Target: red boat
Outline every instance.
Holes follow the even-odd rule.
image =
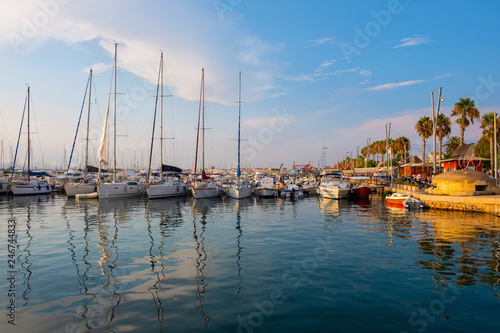
[[[355,198],[368,198],[371,193],[371,187],[364,185],[357,185],[359,186],[354,186],[351,190],[352,196]]]

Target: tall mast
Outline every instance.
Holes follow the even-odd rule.
[[[89,82],[90,87],[89,90],[88,109],[87,129],[86,141],[85,158],[85,165],[84,174],[85,178],[87,178],[88,160],[88,153],[89,137],[89,133],[90,113],[91,96],[92,78],[92,69],[90,69]]]
[[[156,94],[154,113],[153,122],[150,151],[149,157],[148,172],[148,183],[150,182],[151,172],[152,157],[153,153],[154,139],[157,114],[158,98],[159,88],[160,84],[160,80],[162,68],[163,53],[161,53],[161,56],[159,70],[157,85]]]
[[[205,131],[204,112],[204,67],[202,70],[202,170],[205,170],[205,145],[204,141],[205,137]]]
[[[200,89],[200,100],[198,117],[197,130],[196,142],[195,157],[194,167],[193,174],[193,186],[197,185],[196,184],[197,161],[198,157],[199,137],[200,123],[200,116],[202,105],[202,98],[204,82],[204,69],[202,68],[201,86]]]
[[[240,163],[240,131],[241,111],[241,70],[239,73],[239,89],[238,108],[238,167],[237,171],[238,183],[238,187],[240,184],[240,178],[241,174]]]
[[[114,114],[113,135],[114,133],[113,144],[113,182],[116,182],[116,81],[117,73],[116,75],[117,67],[117,43],[115,43],[114,67]]]
[[[160,82],[161,86],[160,97],[160,114],[161,112],[160,119],[160,171],[161,169],[160,174],[163,170],[163,139],[164,141],[163,134],[163,52],[161,52],[160,67],[161,75]]]
[[[31,152],[30,133],[30,87],[28,86],[27,94],[28,96],[27,101],[28,99],[27,116],[27,122],[28,142],[28,149],[27,166],[28,172],[27,177],[28,183],[30,180],[30,170]]]

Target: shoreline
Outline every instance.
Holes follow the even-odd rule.
[[[452,210],[477,212],[493,214],[500,217],[500,195],[461,196],[447,195],[427,194],[421,190],[417,191],[413,191],[401,189],[389,186],[387,186],[383,189],[394,192],[406,193],[421,201],[430,208],[435,209]]]

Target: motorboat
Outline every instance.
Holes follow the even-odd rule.
[[[347,182],[345,181],[340,173],[335,172],[333,173],[325,174],[321,180],[319,188],[319,192],[320,196],[327,198],[334,199],[340,199],[345,198],[349,195],[351,190]]]
[[[257,187],[256,191],[258,196],[261,197],[266,198],[273,197],[277,196],[278,191],[276,187],[276,185],[274,179],[269,177],[266,177],[261,179],[260,185]]]
[[[407,200],[411,196],[406,193],[398,192],[396,192],[386,196],[386,199],[387,203],[393,204],[404,205],[405,200]]]
[[[364,185],[356,185],[351,188],[351,193],[354,198],[368,198],[370,195],[372,190],[370,186]]]
[[[290,198],[295,199],[300,198],[304,196],[303,192],[297,184],[292,183],[288,183],[285,188],[286,189],[282,190],[280,196],[283,198]]]

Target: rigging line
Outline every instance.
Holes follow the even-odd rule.
[[[79,126],[80,126],[81,118],[84,108],[88,89],[90,80],[90,74],[89,77],[87,81],[86,87],[82,104],[80,114],[78,120],[76,131],[71,151],[69,160],[68,162],[67,171],[69,171],[73,155],[76,141],[78,136]]]
[[[148,176],[147,182],[150,183],[151,171],[151,167],[153,151],[154,135],[155,131],[155,127],[157,115],[158,97],[160,85],[160,77],[162,68],[163,54],[161,56],[159,70],[158,80],[156,92],[155,105],[153,121],[153,125],[151,141],[150,153],[149,157]]]
[[[15,165],[16,162],[19,145],[21,133],[22,133],[22,129],[24,118],[27,102],[28,94],[25,99],[21,123],[17,142],[16,149],[13,162],[11,176],[11,181],[12,181],[14,173]]]

